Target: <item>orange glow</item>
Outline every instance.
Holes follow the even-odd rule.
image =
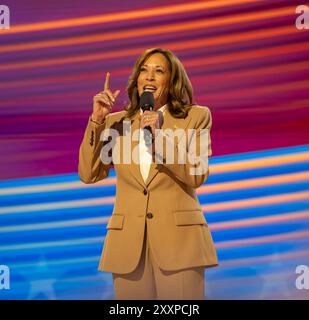
[[[63,46],[78,45],[89,43],[100,42],[132,38],[135,38],[138,33],[139,37],[145,36],[162,34],[200,29],[231,24],[237,24],[262,19],[273,18],[277,16],[284,16],[292,13],[292,8],[285,8],[280,10],[276,9],[265,12],[253,13],[245,13],[228,17],[219,18],[217,17],[189,22],[183,22],[155,27],[141,28],[141,27],[127,31],[105,32],[100,34],[74,37],[59,40],[53,40],[39,41],[13,45],[1,46],[0,51],[1,52],[21,51]],[[208,44],[217,44],[216,40],[222,38],[227,39],[223,42],[237,41],[241,41],[251,39],[250,32],[246,33],[239,33],[226,36],[227,35],[213,37],[212,42],[209,38]],[[269,30],[272,36],[278,35],[278,29],[284,29],[284,33],[295,33],[295,28],[291,26],[287,27]],[[266,30],[258,30],[254,32],[258,38]],[[283,32],[279,31],[279,35]]]
[[[67,19],[29,24],[27,24],[16,26],[12,26],[10,33],[15,33],[39,31],[52,29],[69,28],[88,25],[130,20],[140,19],[148,17],[167,15],[192,12],[193,11],[199,11],[205,9],[225,7],[231,5],[231,2],[226,0],[214,1],[198,1],[190,3],[153,8],[141,10],[136,10],[128,12],[115,13],[91,16],[80,18]],[[232,5],[236,5],[256,2],[256,0],[234,0]]]
[[[48,66],[60,64],[85,62],[86,61],[94,61],[110,59],[114,59],[131,56],[139,56],[143,50],[147,49],[149,47],[141,47],[133,49],[106,52],[101,54],[95,54],[80,56],[61,58],[55,58],[25,62],[15,63],[7,63],[6,65],[0,66],[0,71],[23,68],[30,68]],[[274,34],[274,30],[246,32],[245,34],[237,34],[230,36],[217,36],[213,39],[209,38],[205,39],[200,39],[191,41],[187,41],[172,43],[168,46],[170,50],[192,50],[200,47],[222,45],[228,43],[235,43],[240,41],[244,41],[272,37],[276,35],[285,36],[293,33],[295,31],[288,27],[284,27],[276,29],[276,34]],[[280,52],[281,54],[291,52],[291,50],[297,51],[304,50],[304,45],[300,44],[296,46],[286,46],[286,51]],[[239,56],[240,52],[235,54],[221,55],[221,56],[224,61],[229,61],[229,56],[233,57]],[[212,58],[214,62],[219,55],[213,58]],[[259,50],[255,49],[255,56]],[[246,57],[247,59],[251,57]]]
[[[309,211],[302,211],[298,212],[292,212],[292,213],[276,215],[263,217],[253,218],[224,222],[220,222],[211,224],[211,230],[216,230],[237,229],[243,227],[247,227],[263,225],[278,223],[283,222],[289,222],[297,220],[305,219],[309,219]]]
[[[304,172],[294,173],[265,177],[259,178],[255,178],[243,180],[212,184],[207,184],[202,186],[197,190],[197,194],[206,194],[220,192],[238,190],[243,189],[264,187],[268,186],[272,186],[278,184],[293,183],[301,181],[309,180],[309,170]]]
[[[203,205],[202,207],[202,211],[214,213],[217,211],[230,210],[253,207],[258,207],[273,204],[289,202],[303,200],[309,200],[309,192],[303,191],[305,192],[292,193],[269,196],[259,197],[255,198],[231,201],[226,201],[218,203]]]
[[[309,152],[302,152],[288,155],[280,155],[276,156],[264,157],[259,159],[243,160],[223,164],[215,164],[211,165],[211,173],[215,174],[220,173],[236,171],[241,171],[251,169],[263,168],[264,167],[278,166],[286,164],[290,164],[307,161],[309,160]]]

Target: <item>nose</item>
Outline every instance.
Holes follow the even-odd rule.
[[[150,69],[147,73],[146,78],[146,80],[151,81],[149,80],[154,80],[154,76],[155,74],[153,70],[151,71]]]

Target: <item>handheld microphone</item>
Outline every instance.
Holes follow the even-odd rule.
[[[148,91],[144,91],[141,96],[140,99],[140,106],[143,111],[148,110],[152,111],[154,107],[154,97],[152,92]]]
[[[154,107],[154,98],[153,93],[148,91],[144,91],[141,96],[140,99],[140,107],[144,113],[147,110],[152,111]],[[147,126],[143,129],[145,129],[149,138],[152,138],[152,134],[151,127],[149,126]],[[151,142],[151,139],[150,140]]]

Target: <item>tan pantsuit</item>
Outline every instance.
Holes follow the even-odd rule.
[[[113,278],[115,294],[115,298],[118,300],[153,300],[157,299],[162,300],[168,299],[183,300],[200,300],[204,299],[205,281],[204,273],[205,269],[204,267],[198,267],[175,271],[165,271],[160,269],[151,250],[147,230],[147,226],[145,226],[145,231],[144,240],[141,258],[137,267],[133,272],[126,274],[121,274],[113,273]]]
[[[175,118],[167,109],[162,126],[164,147],[163,154],[155,149],[154,154],[160,153],[163,162],[152,162],[146,182],[142,177],[139,163],[121,161],[124,156],[135,154],[139,143],[133,132],[139,132],[140,122],[138,114],[128,119],[124,110],[107,116],[103,124],[97,124],[89,120],[80,149],[78,172],[81,180],[86,183],[94,183],[108,177],[110,167],[114,164],[116,175],[116,194],[113,212],[107,224],[107,232],[99,264],[99,270],[113,273],[116,294],[116,298],[155,297],[154,288],[159,298],[200,299],[204,290],[204,268],[218,266],[217,254],[209,228],[195,190],[205,182],[209,174],[208,161],[200,161],[200,163],[180,163],[177,158],[180,150],[188,150],[193,143],[193,139],[188,139],[189,129],[195,129],[198,133],[195,140],[198,147],[203,140],[209,140],[208,155],[212,153],[209,133],[212,122],[209,107],[192,106],[186,118]],[[113,163],[101,162],[101,152],[106,145],[112,144]],[[102,142],[102,135],[108,128],[119,134],[110,142]],[[175,161],[170,164],[167,160],[166,149],[173,151]],[[202,129],[207,129],[208,137],[201,134]],[[124,122],[131,124],[129,129],[124,129]],[[173,135],[180,131],[180,136],[174,140]],[[114,161],[116,155],[120,155],[120,161]]]

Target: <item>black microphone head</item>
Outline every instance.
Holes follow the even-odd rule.
[[[154,97],[152,92],[148,91],[144,91],[141,96],[140,99],[140,107],[143,111],[144,112],[146,110],[153,110],[154,106]]]

